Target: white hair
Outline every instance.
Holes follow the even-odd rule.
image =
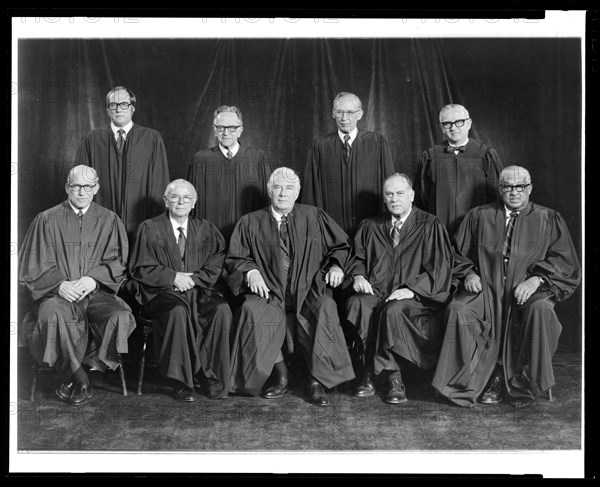
[[[287,182],[294,183],[300,190],[300,179],[296,172],[293,169],[285,167],[281,167],[274,170],[270,176],[267,185],[267,190],[270,192],[273,186],[275,177],[280,176]]]

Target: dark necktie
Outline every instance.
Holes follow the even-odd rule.
[[[510,218],[506,226],[505,235],[502,252],[505,264],[509,260],[511,252],[511,244],[512,236],[516,219],[518,216],[518,212],[514,211],[510,213]]]
[[[79,228],[81,232],[82,227],[83,215],[84,215],[82,211],[83,210],[79,210],[77,214],[77,215],[79,219]]]
[[[181,258],[183,260],[185,255],[186,243],[186,238],[184,234],[184,228],[182,227],[178,227],[179,235],[178,240],[178,244],[180,252]]]
[[[449,146],[449,144],[446,148],[446,152],[451,153],[455,152],[456,151],[460,152],[464,152],[466,148],[466,145],[461,146],[457,147]]]
[[[281,216],[281,222],[279,228],[280,240],[280,244],[283,266],[284,271],[286,276],[290,266],[290,246],[288,229],[287,216]]]
[[[344,134],[344,161],[346,165],[348,165],[350,160],[351,147],[349,142],[350,138],[350,135],[346,134],[345,136]]]
[[[400,241],[400,229],[402,225],[402,220],[398,219],[394,221],[390,234],[393,242],[393,247],[396,248]]]
[[[229,161],[230,160],[234,157],[232,152],[228,149],[227,152],[226,157]]]
[[[118,129],[117,147],[119,155],[122,155],[125,141],[123,134],[126,132],[122,129]]]

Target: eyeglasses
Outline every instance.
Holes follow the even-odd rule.
[[[531,186],[531,184],[520,184],[516,185],[501,185],[499,186],[504,193],[510,193],[514,188],[517,192],[522,193],[525,189],[526,187]]]
[[[175,203],[180,201],[182,199],[185,204],[189,203],[194,200],[195,197],[189,195],[185,195],[183,196],[175,194],[172,194],[167,196],[168,200]]]
[[[465,122],[471,119],[469,118],[465,119],[460,119],[453,122],[444,122],[440,123],[441,126],[446,129],[451,129],[452,125],[454,125],[458,128],[464,126]]]
[[[130,106],[134,106],[134,104],[132,103],[127,102],[115,103],[114,102],[108,104],[108,109],[111,110],[116,110],[118,106],[119,107],[123,110],[127,110]]]
[[[243,125],[238,125],[240,126],[214,126],[214,129],[219,133],[223,133],[227,129],[230,133],[234,133],[237,129],[241,127]]]
[[[333,112],[335,117],[338,118],[343,118],[345,114],[349,118],[357,114],[357,113],[361,111],[360,109],[358,110],[350,111],[334,110]]]
[[[89,185],[85,185],[71,184],[73,185],[68,185],[69,188],[75,192],[80,192],[81,188],[83,188],[85,192],[91,192],[96,185],[97,184]]]

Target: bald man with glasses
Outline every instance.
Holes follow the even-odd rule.
[[[473,122],[466,107],[456,104],[450,104],[443,107],[439,114],[439,126],[445,139],[443,143],[435,145],[424,152],[419,160],[415,177],[415,204],[420,208],[437,216],[446,226],[451,237],[470,208],[496,201],[498,180],[502,168],[502,164],[497,152],[492,148],[468,136]]]

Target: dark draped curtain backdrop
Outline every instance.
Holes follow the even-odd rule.
[[[20,40],[18,49],[19,81],[12,84],[12,102],[18,102],[19,156],[10,169],[19,176],[19,243],[35,214],[65,200],[64,183],[84,131],[107,124],[104,101],[106,93],[114,86],[123,84],[135,92],[137,100],[134,122],[160,130],[165,142],[172,179],[184,177],[193,153],[213,145],[212,126],[214,109],[223,104],[239,106],[245,119],[241,142],[268,151],[273,160],[302,172],[312,138],[335,129],[331,113],[332,98],[338,91],[350,91],[362,98],[364,115],[358,126],[383,133],[392,147],[396,170],[413,175],[422,150],[442,140],[437,118],[440,107],[451,102],[466,105],[473,121],[471,135],[496,149],[505,165],[516,163],[529,168],[534,182],[532,201],[556,209],[565,217],[577,248],[581,250],[582,219],[581,202],[581,44],[580,39],[346,39],[42,39]],[[580,350],[582,310],[581,291],[556,308],[564,327],[560,346],[575,351]]]

